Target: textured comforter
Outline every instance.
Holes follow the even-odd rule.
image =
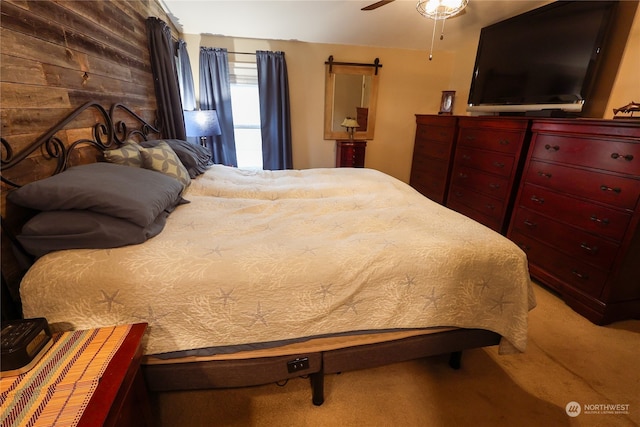
[[[509,240],[478,223],[430,201],[405,184],[382,173],[366,169],[328,169],[252,172],[217,165],[193,181],[184,197],[192,203],[180,206],[169,216],[164,232],[142,244],[107,250],[68,250],[51,253],[39,259],[26,275],[20,288],[25,317],[44,317],[58,329],[83,328],[144,321],[150,324],[145,354],[151,354],[253,343],[262,343],[346,332],[445,326],[487,329],[502,334],[501,351],[525,351],[528,311],[535,306],[525,254]]]

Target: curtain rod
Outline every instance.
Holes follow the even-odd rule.
[[[254,52],[239,52],[229,51],[228,54],[246,55],[256,55],[256,53]]]

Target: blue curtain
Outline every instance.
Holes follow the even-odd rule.
[[[154,17],[149,17],[146,22],[147,33],[152,72],[153,73],[159,124],[163,137],[170,139],[180,139],[184,140],[186,136],[175,60],[175,46],[172,40],[170,29],[164,21]]]
[[[195,92],[192,71],[190,60],[186,47],[186,42],[180,38],[177,43],[177,68],[180,91],[182,102],[182,106],[184,110],[196,110]]]
[[[283,52],[256,51],[260,111],[263,155],[263,169],[270,170],[292,169],[292,151],[288,78],[286,63]]]
[[[207,146],[211,148],[214,163],[237,167],[237,163],[230,89],[228,55],[226,49],[200,47],[200,110],[216,110],[218,115],[222,135],[207,138]]]

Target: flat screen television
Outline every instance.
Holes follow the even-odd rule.
[[[480,36],[468,101],[468,111],[473,112],[522,114],[549,111],[571,112],[578,115],[588,98],[595,79],[617,3],[616,1],[558,1],[483,28]]]

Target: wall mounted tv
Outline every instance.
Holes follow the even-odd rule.
[[[567,112],[578,115],[587,100],[597,74],[598,63],[602,56],[607,34],[614,17],[617,1],[557,1],[523,14],[483,28],[481,32],[471,84],[467,110],[471,112],[505,113],[522,114],[528,112],[539,115],[545,112]]]

